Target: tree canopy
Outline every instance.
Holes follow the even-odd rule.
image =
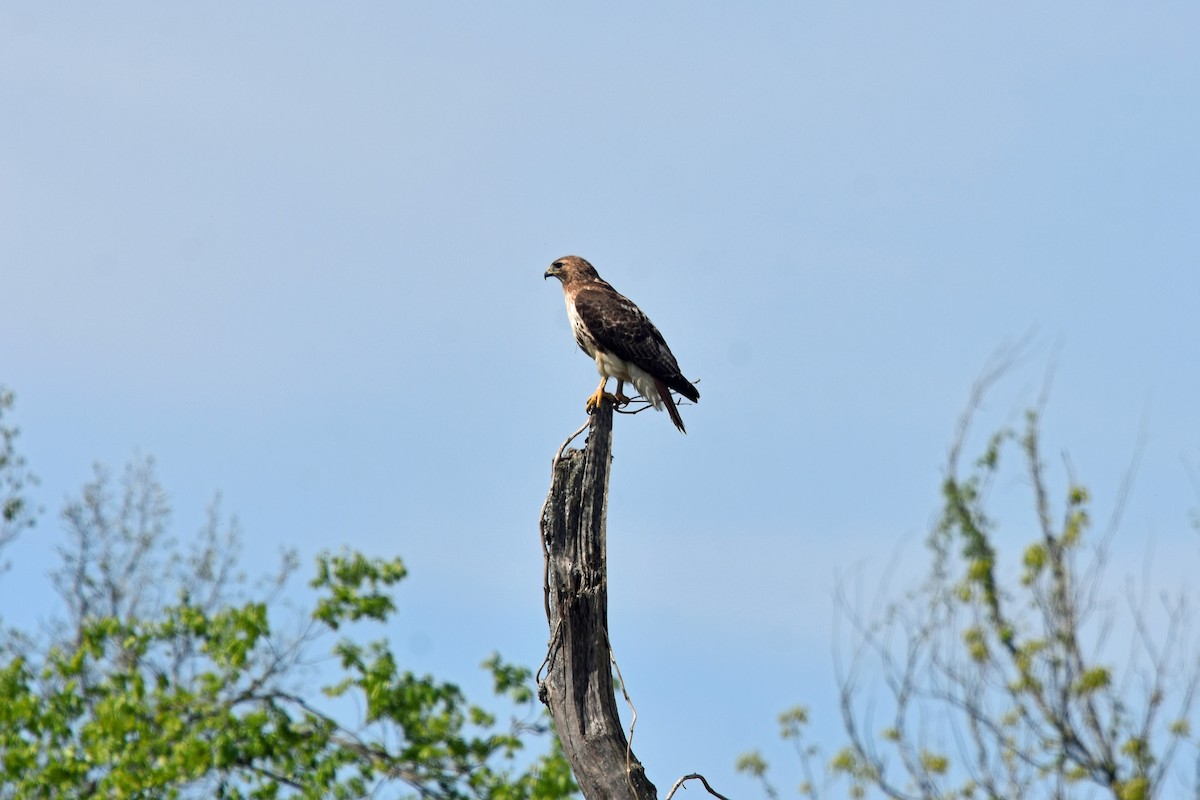
[[[202,531],[181,543],[170,535],[170,502],[149,458],[134,460],[117,479],[102,467],[61,513],[67,536],[52,581],[62,605],[43,630],[4,629],[0,677],[0,797],[93,798],[272,798],[295,797],[558,798],[572,795],[576,787],[533,691],[530,672],[493,655],[482,665],[493,675],[497,705],[511,720],[471,700],[454,684],[406,670],[385,636],[363,642],[365,626],[395,622],[393,591],[406,575],[402,560],[346,551],[321,553],[306,592],[307,609],[291,611],[281,598],[299,568],[294,555],[283,555],[277,572],[249,580],[240,571],[238,526],[213,503]],[[14,446],[17,431],[5,418],[13,395],[0,392],[0,544],[7,543],[36,520],[25,492],[32,479]],[[541,739],[543,746],[538,754],[525,753],[526,746]]]
[[[1092,495],[1065,464],[1065,479],[1052,481],[1042,450],[1041,405],[1029,410],[1021,430],[1003,429],[991,435],[973,461],[965,454],[969,425],[992,376],[979,384],[952,444],[944,474],[941,511],[927,541],[930,563],[925,579],[903,595],[880,597],[866,613],[840,597],[841,618],[849,632],[847,658],[838,664],[842,721],[849,743],[834,753],[809,739],[809,709],[800,706],[780,715],[782,737],[795,745],[804,773],[800,795],[817,798],[845,780],[853,797],[882,796],[903,800],[942,798],[1065,798],[1105,796],[1118,800],[1146,800],[1200,790],[1196,741],[1190,721],[1200,681],[1200,662],[1186,595],[1160,592],[1151,585],[1113,597],[1106,575],[1133,467],[1113,500],[1113,518],[1099,535],[1093,534]],[[1019,524],[1031,536],[1014,551],[1011,535],[1003,535],[990,491],[1002,476],[1029,486],[1028,519]],[[750,752],[739,759],[738,770],[760,778],[770,797],[778,794],[761,753]]]

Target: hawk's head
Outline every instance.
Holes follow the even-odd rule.
[[[564,284],[577,281],[599,280],[599,275],[591,264],[583,258],[572,255],[568,255],[554,261],[544,274],[544,278],[556,277]]]

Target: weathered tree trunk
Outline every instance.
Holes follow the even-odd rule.
[[[607,581],[605,531],[608,482],[610,476],[613,407],[606,399],[592,415],[585,449],[567,449],[555,459],[552,483],[540,523],[546,554],[546,605],[550,634],[547,674],[539,686],[542,699],[548,706],[575,777],[586,800],[651,799],[658,795],[640,763],[631,753],[619,719],[613,685],[607,617]]]

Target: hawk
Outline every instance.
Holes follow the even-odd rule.
[[[685,434],[685,427],[670,393],[672,389],[696,403],[700,392],[681,373],[676,360],[660,332],[640,309],[601,278],[589,262],[579,256],[565,256],[555,261],[544,273],[544,278],[557,277],[562,283],[568,315],[578,347],[594,359],[602,379],[595,393],[585,402],[588,412],[598,406],[606,395],[605,388],[609,377],[617,379],[616,395],[609,395],[619,406],[630,402],[622,391],[625,382],[632,383],[639,394],[657,409],[665,407],[676,427]]]

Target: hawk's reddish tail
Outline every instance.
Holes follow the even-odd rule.
[[[673,423],[682,433],[686,434],[686,430],[683,422],[673,398],[670,389],[664,381],[656,379],[655,384],[660,397],[664,403]]]

